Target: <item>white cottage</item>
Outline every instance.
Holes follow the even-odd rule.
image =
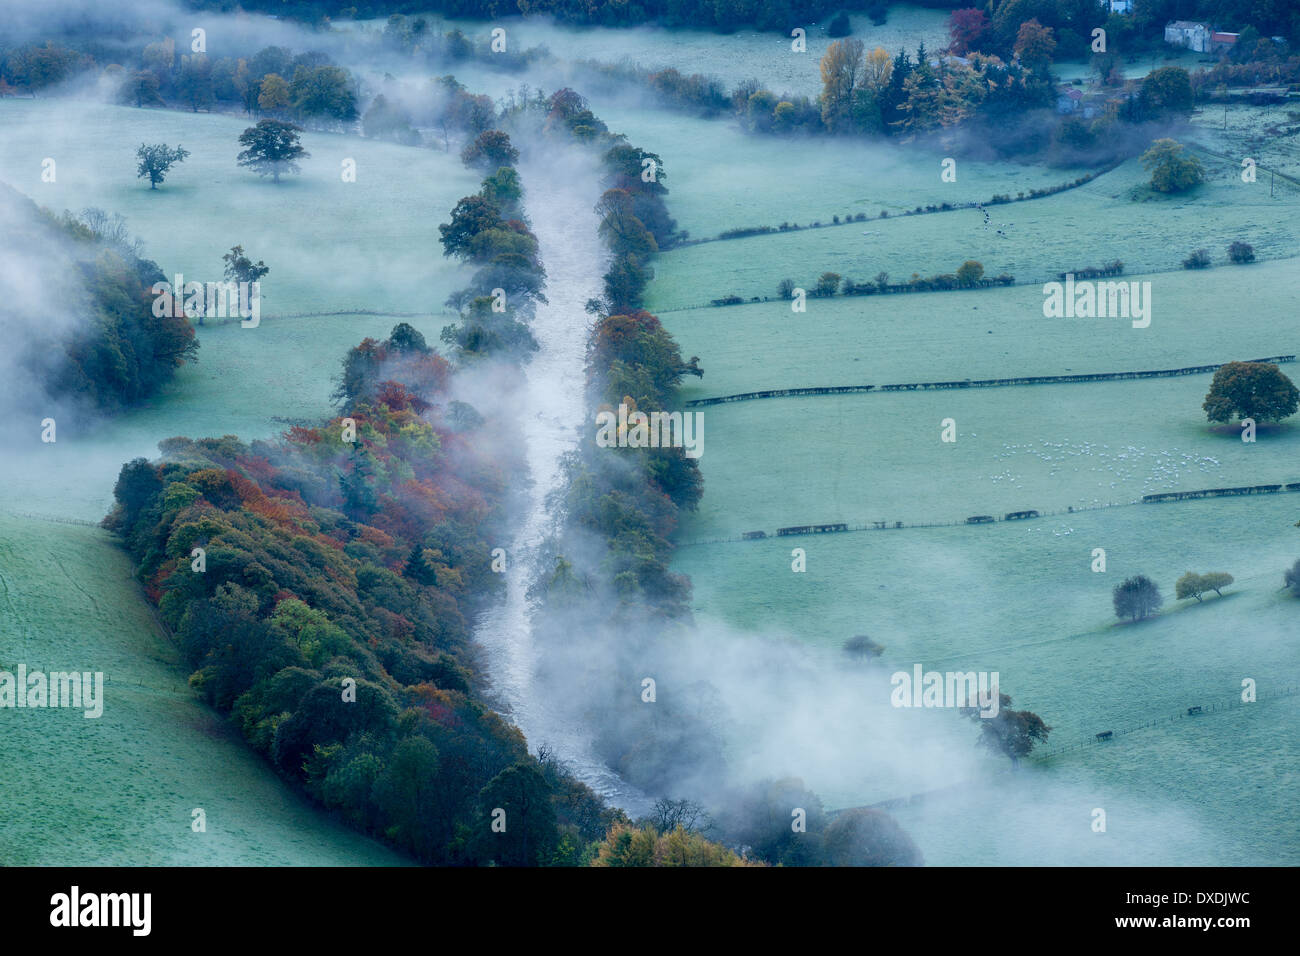
[[[1210,25],[1206,23],[1180,20],[1171,22],[1166,25],[1164,38],[1165,42],[1175,46],[1184,47],[1195,52],[1208,53],[1211,49],[1211,39],[1213,31]]]

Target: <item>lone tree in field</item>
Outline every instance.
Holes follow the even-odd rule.
[[[173,148],[163,144],[147,145],[141,144],[136,153],[138,161],[137,178],[149,178],[152,189],[156,189],[158,185],[164,182],[165,177],[171,166],[182,161],[191,154],[179,145]]]
[[[1021,758],[1028,756],[1037,742],[1046,742],[1052,728],[1046,724],[1039,715],[1029,711],[1016,711],[1009,709],[1013,699],[1007,694],[999,693],[999,708],[995,717],[982,717],[982,708],[978,706],[958,708],[961,714],[976,721],[982,729],[979,744],[996,753],[1009,757],[1013,767],[1017,767]]]
[[[1279,421],[1295,414],[1300,405],[1300,392],[1287,376],[1281,372],[1276,364],[1256,362],[1230,362],[1220,367],[1216,372],[1203,406],[1210,422],[1226,423],[1236,419],[1252,418],[1258,422]]]
[[[1163,138],[1155,141],[1140,159],[1152,175],[1150,185],[1154,190],[1166,193],[1176,193],[1188,190],[1204,181],[1204,171],[1200,162],[1193,156],[1185,155],[1185,147],[1173,139]]]
[[[1298,559],[1292,567],[1284,572],[1284,588],[1290,588],[1292,592],[1296,597],[1300,597],[1300,559]]]
[[[1202,575],[1189,571],[1176,581],[1176,599],[1181,600],[1191,597],[1201,603],[1203,594],[1212,590],[1222,598],[1222,588],[1226,587],[1233,583],[1233,577],[1229,574],[1221,572],[1215,572]]]
[[[293,124],[270,119],[262,119],[256,126],[246,129],[239,137],[240,144],[246,147],[237,157],[239,165],[250,168],[260,176],[271,175],[277,184],[282,173],[297,173],[301,171],[296,160],[311,156],[299,143],[301,128]]]
[[[224,270],[224,276],[232,282],[257,282],[270,271],[261,260],[254,264],[244,253],[242,245],[233,246],[231,251],[223,256],[223,260],[226,264]]]
[[[847,640],[843,646],[844,652],[853,659],[865,660],[880,656],[885,648],[866,635],[858,635]]]
[[[1164,603],[1157,584],[1141,574],[1130,578],[1115,586],[1113,593],[1113,602],[1116,615],[1122,619],[1126,617],[1134,621],[1147,618],[1156,612]]]

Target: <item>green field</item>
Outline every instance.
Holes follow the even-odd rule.
[[[1195,248],[1208,248],[1216,265],[1226,263],[1226,247],[1236,239],[1252,243],[1259,259],[1300,256],[1300,189],[1282,183],[1270,199],[1267,186],[1241,184],[1238,169],[1207,156],[1208,182],[1191,197],[1130,198],[1147,179],[1137,159],[1082,186],[1045,198],[989,208],[989,224],[980,210],[968,209],[781,234],[771,234],[668,251],[660,258],[650,308],[662,311],[703,305],[725,295],[776,297],[778,280],[788,278],[808,290],[826,270],[862,283],[885,271],[895,283],[942,273],[954,273],[966,259],[981,262],[988,277],[1007,274],[1022,282],[1045,282],[1063,272],[1122,260],[1129,275],[1176,270]],[[967,184],[947,199],[954,203],[983,200],[1023,185]],[[714,200],[709,207],[718,221],[730,221],[726,200]],[[1220,284],[1245,282],[1240,273],[1214,273]],[[1057,182],[1073,177],[1058,171]]]
[[[186,683],[175,648],[165,640],[131,574],[131,562],[102,530],[84,527],[0,516],[0,587],[4,604],[0,625],[0,669],[72,670],[104,673],[103,717],[88,720],[80,710],[3,710],[3,809],[0,813],[0,865],[396,865],[402,858],[341,825],[284,786],[229,725],[202,704]],[[205,810],[206,833],[192,832],[193,809]]]
[[[476,43],[485,43],[494,27],[504,28],[510,51],[544,46],[565,66],[579,60],[633,63],[651,70],[674,68],[684,74],[698,73],[719,78],[728,91],[744,80],[755,78],[773,91],[815,97],[821,88],[819,62],[832,40],[826,35],[825,24],[806,23],[806,52],[793,53],[790,37],[777,32],[761,33],[745,29],[726,35],[706,30],[670,30],[653,27],[630,29],[564,26],[541,19],[499,19],[491,22],[433,18],[443,33],[457,28]],[[894,54],[902,46],[913,55],[920,41],[932,52],[948,43],[947,14],[942,11],[892,4],[885,24],[878,26],[862,14],[850,16],[854,36],[871,49],[880,45]],[[337,24],[335,29],[383,29],[386,19]],[[473,88],[495,93],[487,78],[458,68],[457,76],[473,76]]]
[[[828,760],[824,747],[784,746],[782,772],[798,774],[832,806],[859,805],[972,780],[960,792],[895,811],[932,864],[1294,864],[1296,811],[1285,795],[1300,771],[1294,696],[1178,721],[1188,706],[1235,701],[1244,676],[1256,679],[1262,694],[1300,685],[1299,603],[1281,592],[1282,571],[1300,557],[1300,495],[1099,508],[1154,492],[1300,480],[1300,430],[1292,421],[1244,444],[1235,429],[1211,429],[1201,409],[1209,374],[1164,379],[972,390],[769,399],[705,407],[704,500],[680,527],[675,569],[691,577],[701,629],[749,639],[759,659],[768,639],[796,641],[839,676],[823,690],[824,738],[852,740],[845,714],[861,718],[862,753]],[[955,380],[1183,367],[1296,352],[1297,191],[1289,182],[1241,184],[1234,156],[1268,121],[1234,108],[1226,135],[1198,120],[1210,182],[1186,198],[1152,198],[1136,160],[1078,189],[1024,204],[991,207],[992,236],[972,210],[684,247],[659,256],[649,298],[688,356],[698,355],[706,376],[684,386],[687,399],[774,388]],[[1006,762],[943,750],[933,716],[902,731],[889,715],[860,710],[838,683],[858,681],[865,701],[882,700],[890,671],[918,663],[928,668],[999,671],[1003,690],[1054,727],[1049,750],[1113,728],[1117,738],[997,776]],[[805,222],[865,197],[849,178],[807,179],[786,167],[786,149],[767,161],[777,188],[758,189],[740,147],[723,134],[641,139],[667,162],[674,212],[699,236],[744,223]],[[726,308],[689,308],[721,295],[774,296],[781,277],[809,286],[826,269],[863,281],[885,270],[894,282],[954,269],[968,257],[1031,284],[995,290],[810,300],[802,315],[781,300]],[[1126,318],[1046,320],[1040,284],[1055,273],[1118,259],[1152,290],[1152,324],[1136,330]],[[1153,577],[1166,595],[1164,614],[1140,625],[1114,626],[1110,590],[1138,572]],[[790,525],[843,521],[854,526],[886,521],[888,529],[740,543],[704,541]],[[1173,582],[1188,569],[1229,571],[1238,580],[1222,599],[1176,603]],[[890,211],[944,199],[938,177],[888,171]],[[1218,263],[1233,239],[1249,240],[1266,262],[1194,273],[1178,267],[1190,250],[1208,246]],[[957,202],[1073,178],[1058,171],[1015,169],[1015,180],[967,180]],[[855,634],[867,634],[886,647],[880,668],[853,673],[838,648]],[[1023,522],[966,527],[965,516],[1032,509],[1053,513]],[[1110,813],[1108,835],[1089,829],[1095,806]],[[734,754],[772,750],[736,734]],[[940,442],[941,420],[956,419],[958,442]],[[1107,572],[1092,573],[1093,548],[1107,551]],[[958,522],[957,526],[893,529],[893,523]],[[806,552],[807,572],[790,569],[795,547]],[[692,169],[717,170],[708,191]],[[901,738],[918,748],[910,755],[887,745]]]
[[[447,320],[442,302],[465,278],[441,253],[436,226],[459,197],[475,190],[478,179],[454,155],[309,132],[302,176],[274,185],[236,167],[237,135],[251,122],[234,117],[75,103],[0,99],[0,178],[55,212],[94,205],[122,215],[165,273],[199,281],[220,280],[222,254],[236,243],[269,266],[259,328],[217,323],[199,329],[200,354],[152,404],[78,433],[61,430],[56,444],[12,448],[0,461],[6,511],[97,521],[108,509],[121,463],[135,456],[156,457],[158,441],[168,437],[237,434],[245,440],[272,436],[293,420],[327,416],[333,379],[345,351],[366,336],[384,337],[399,317],[336,314],[353,310],[424,313],[407,319],[433,341]],[[104,531],[0,515],[0,568],[10,601],[0,635],[0,661],[104,671],[109,704],[98,722],[64,711],[5,713],[7,758],[15,758],[4,785],[3,863],[202,864],[392,864],[400,858],[342,826],[281,785],[267,766],[187,688],[177,655],[162,638],[123,555]],[[134,143],[182,143],[192,154],[155,193],[135,177]],[[190,833],[190,809],[206,809],[208,833]],[[357,160],[357,182],[343,183],[339,173],[344,157]],[[41,159],[56,159],[57,182],[40,182]]]

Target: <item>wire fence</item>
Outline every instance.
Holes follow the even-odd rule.
[[[1215,373],[1224,363],[1172,369],[1093,373],[1046,376],[1029,376],[981,380],[967,380],[893,384],[804,387],[764,390],[691,400],[684,403],[685,407],[699,407],[759,399],[882,392],[923,391],[1081,383],[1173,377]],[[1247,360],[1254,363],[1287,364],[1295,361],[1295,354]]]
[[[0,514],[10,517],[22,519],[90,527],[101,527],[100,522],[63,516],[3,510]]]
[[[979,515],[964,519],[912,522],[893,520],[875,520],[864,523],[838,525],[836,530],[812,530],[816,525],[792,526],[804,530],[778,529],[775,533],[752,531],[735,536],[694,539],[677,543],[676,548],[802,537],[813,535],[830,535],[856,532],[975,526],[998,523],[1031,521],[1036,519],[1058,517],[1098,510],[1146,504],[1162,504],[1175,501],[1198,500],[1209,498],[1255,496],[1269,494],[1300,493],[1300,482],[1151,494],[1134,500],[1081,506],[1069,506],[1063,510],[1037,510],[1010,512],[1003,516]]]

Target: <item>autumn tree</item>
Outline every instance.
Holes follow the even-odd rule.
[[[1050,64],[1056,45],[1052,28],[1043,26],[1034,18],[1021,24],[1018,31],[1014,51],[1015,56],[1028,68],[1035,71],[1047,68]]]
[[[1152,175],[1150,186],[1157,191],[1171,193],[1183,192],[1203,182],[1205,173],[1197,157],[1185,155],[1186,147],[1171,138],[1162,138],[1155,141],[1140,159]]]
[[[862,80],[864,63],[864,44],[859,40],[851,38],[832,42],[819,62],[823,88],[821,100],[823,122],[829,130],[836,132],[845,131],[851,127],[850,117],[855,95]]]
[[[959,284],[964,287],[971,287],[977,285],[984,276],[984,268],[980,262],[972,260],[967,260],[957,269],[956,276]]]
[[[1222,423],[1249,418],[1262,422],[1279,421],[1295,414],[1300,405],[1300,392],[1287,376],[1273,363],[1251,362],[1230,362],[1220,367],[1216,372],[1203,405],[1209,421]]]
[[[256,103],[259,110],[263,112],[273,112],[287,108],[290,101],[288,81],[273,72],[263,77],[257,94]]]
[[[980,44],[986,37],[990,23],[988,18],[982,10],[975,8],[966,8],[953,11],[949,19],[949,33],[950,37],[949,52],[954,55],[963,56],[980,49]]]
[[[490,129],[482,132],[462,149],[461,158],[466,166],[490,169],[513,165],[518,161],[519,152],[512,144],[508,134],[500,130]]]

